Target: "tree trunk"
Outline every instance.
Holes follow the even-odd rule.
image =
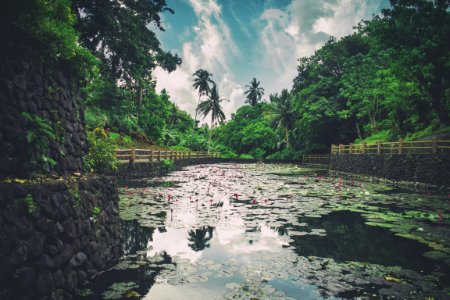
[[[197,126],[197,122],[196,122],[197,120],[198,110],[197,110],[200,103],[201,95],[202,94],[199,94],[199,98],[197,106],[195,112],[194,123],[195,121],[195,126]]]
[[[289,148],[290,144],[289,143],[289,132],[287,127],[285,127],[285,136],[286,144],[286,148]]]
[[[359,139],[362,140],[363,140],[363,137],[359,126],[357,122],[355,124],[356,131]]]
[[[143,90],[141,86],[138,86],[137,89],[137,103],[138,119],[139,120],[141,113],[142,104],[143,96]]]
[[[212,134],[213,122],[214,118],[213,120],[213,115],[211,118],[211,123],[209,135],[208,148],[208,154],[210,153],[211,143]]]
[[[418,75],[418,80],[422,91],[424,91],[428,94],[431,99],[431,106],[434,111],[438,117],[442,127],[446,126],[450,124],[450,117],[448,109],[443,102],[444,95],[443,90],[443,84],[444,78],[442,69],[435,63],[436,69],[434,78],[429,85],[424,76],[421,74]]]

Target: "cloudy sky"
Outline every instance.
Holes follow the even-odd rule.
[[[290,89],[296,73],[297,59],[311,55],[327,41],[330,35],[339,38],[352,32],[355,25],[362,19],[370,19],[373,14],[379,14],[382,8],[388,7],[388,0],[167,0],[168,6],[175,11],[175,15],[163,14],[163,24],[166,31],[157,33],[164,49],[178,54],[183,60],[182,66],[170,74],[158,68],[154,73],[157,80],[157,90],[166,89],[175,103],[182,109],[193,114],[198,100],[198,93],[192,88],[193,80],[192,74],[199,68],[206,69],[213,74],[213,78],[218,85],[221,96],[231,101],[223,105],[228,118],[239,107],[243,105],[245,100],[245,86],[254,77],[261,81],[261,85],[266,90],[264,98],[284,88]]]

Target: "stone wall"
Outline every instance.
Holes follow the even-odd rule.
[[[401,154],[391,155],[363,154],[341,154],[339,155],[331,155],[330,168],[331,170],[365,175],[383,178],[398,181],[405,181],[425,183],[437,186],[450,187],[450,154],[422,155],[399,155]]]
[[[23,41],[16,37],[5,37],[0,48],[0,178],[11,177],[25,177],[30,175],[30,161],[43,155],[47,156],[56,161],[56,165],[44,171],[53,171],[60,175],[71,174],[81,170],[82,166],[81,157],[87,152],[87,144],[84,129],[84,120],[76,77],[73,78],[67,66],[46,61],[45,57],[30,40],[25,46]],[[48,149],[40,153],[35,143],[29,143],[26,139],[27,132],[36,127],[21,116],[22,111],[34,116],[38,116],[51,123],[52,128],[58,136],[56,140],[41,138],[48,145]]]
[[[122,240],[118,210],[118,198],[115,179],[110,177],[93,177],[88,179],[84,178],[44,183],[0,183],[0,246],[0,299],[71,299],[86,281],[113,261],[120,257]]]

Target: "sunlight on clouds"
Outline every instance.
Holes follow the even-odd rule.
[[[185,38],[180,39],[183,63],[176,71],[170,74],[160,69],[155,70],[154,75],[157,80],[157,90],[166,89],[175,103],[194,116],[199,94],[193,90],[193,73],[200,68],[206,69],[213,74],[213,79],[217,83],[221,97],[231,100],[223,104],[227,118],[245,103],[244,86],[254,77],[261,81],[261,86],[265,88],[265,100],[272,93],[279,92],[284,88],[290,88],[297,71],[298,59],[312,55],[318,49],[332,36],[339,38],[351,33],[360,20],[370,18],[373,13],[378,13],[383,5],[380,1],[362,0],[294,0],[286,6],[269,5],[266,9],[256,10],[261,3],[254,0],[247,3],[256,13],[246,19],[239,17],[230,5],[230,18],[236,21],[229,24],[225,23],[223,5],[229,5],[228,0],[184,0],[192,7],[195,17],[194,26],[178,33]],[[244,40],[238,38],[237,31],[243,31],[245,36]],[[236,77],[249,79],[244,82],[236,83]],[[244,69],[242,64],[248,67]]]
[[[183,44],[182,65],[174,72],[170,74],[160,69],[156,70],[154,74],[157,80],[157,90],[165,89],[169,92],[171,99],[183,109],[193,115],[195,114],[195,109],[198,102],[198,96],[197,91],[192,90],[193,79],[192,75],[197,69],[202,68],[206,69],[213,74],[213,78],[216,82],[222,97],[227,98],[233,91],[237,85],[231,73],[230,63],[235,57],[239,56],[239,51],[231,36],[231,31],[221,18],[221,7],[216,0],[188,0],[193,9],[198,21],[194,29],[196,36],[194,40]],[[224,110],[228,118],[236,108],[235,102],[238,100],[234,97],[229,103],[224,103]]]
[[[370,17],[372,12],[376,11],[379,4],[368,0],[342,0],[338,1],[322,0],[295,0],[284,9],[266,9],[261,15],[259,20],[262,25],[258,41],[258,54],[253,63],[263,64],[264,71],[260,72],[261,81],[266,84],[266,94],[280,91],[284,88],[290,88],[293,80],[297,73],[296,68],[298,58],[310,56],[326,42],[330,36],[342,37],[353,32],[353,27],[362,19]]]

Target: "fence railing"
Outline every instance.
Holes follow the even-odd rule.
[[[164,150],[135,149],[116,149],[116,156],[118,160],[122,162],[127,161],[132,163],[137,162],[149,162],[160,161],[166,159],[174,160],[183,159],[191,159],[211,157],[220,157],[220,153],[216,152],[194,151],[186,151]]]
[[[437,154],[450,152],[450,140],[440,140],[436,139],[430,140],[408,141],[404,141],[401,139],[396,142],[383,142],[355,144],[343,145],[343,144],[331,146],[331,154],[402,154]]]
[[[318,164],[328,164],[330,160],[330,155],[328,154],[315,154],[311,155],[303,155],[303,163]]]

